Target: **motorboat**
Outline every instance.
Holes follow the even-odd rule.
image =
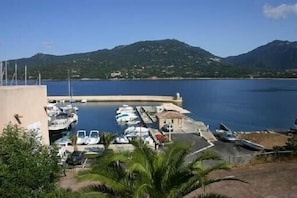
[[[219,129],[216,130],[216,133],[219,138],[224,141],[226,141],[233,142],[237,140],[237,138],[232,130],[231,130],[226,126],[222,123],[220,123]]]
[[[263,151],[265,148],[263,145],[259,144],[256,143],[245,139],[241,139],[241,143],[243,147],[244,146],[250,148],[254,150],[261,151]]]
[[[71,105],[73,104],[69,104],[67,105],[63,105],[58,108],[60,108],[62,112],[67,113],[75,113],[79,110],[78,107]]]
[[[51,116],[48,122],[48,127],[49,131],[57,131],[66,130],[70,130],[76,126],[78,122],[78,115],[75,113],[63,113],[63,112],[53,116]]]
[[[93,145],[94,144],[98,144],[100,141],[100,134],[98,130],[91,130],[88,137],[86,139],[85,144]]]
[[[131,126],[124,130],[124,135],[129,136],[137,136],[139,137],[144,136],[149,134],[149,129],[145,127],[141,127]]]
[[[123,104],[125,105],[123,105],[117,108],[119,109],[116,110],[116,114],[120,114],[122,112],[134,112],[134,110],[135,112],[134,107],[127,105]]]
[[[145,136],[141,136],[141,140],[144,141],[142,142],[150,145],[152,145],[154,144],[154,140],[152,139],[150,135],[143,135]]]
[[[115,117],[117,122],[119,123],[120,122],[126,122],[134,120],[135,120],[139,117],[134,113],[121,113],[119,114]]]
[[[57,105],[57,103],[48,103],[44,108],[49,118],[49,119],[54,116],[55,116],[63,111],[61,111],[61,110]]]
[[[56,145],[65,145],[65,146],[73,144],[72,143],[72,142],[69,137],[70,132],[68,132],[65,134],[60,138],[54,142]],[[63,131],[62,133],[64,133]]]
[[[139,125],[141,122],[142,121],[135,119],[137,120],[125,120],[116,122],[118,123],[118,125],[125,126]]]
[[[77,138],[77,140],[76,144],[79,145],[85,144],[87,139],[87,135],[86,130],[78,130],[76,134]]]
[[[129,139],[125,136],[123,135],[121,136],[119,136],[115,138],[114,143],[119,144],[126,144],[130,143]]]

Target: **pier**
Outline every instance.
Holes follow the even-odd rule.
[[[178,93],[176,96],[163,96],[143,95],[114,95],[94,96],[71,96],[73,97],[67,96],[49,96],[47,97],[49,101],[63,101],[67,102],[72,101],[79,102],[83,101],[92,102],[169,102],[177,104],[181,104],[182,102],[182,97],[180,97]]]

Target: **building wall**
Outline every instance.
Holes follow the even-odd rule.
[[[173,130],[176,130],[181,128],[182,126],[182,119],[174,118],[168,119],[170,118],[159,118],[158,121],[159,129],[160,129],[166,124],[172,125]]]
[[[27,129],[36,129],[40,128],[39,132],[41,133],[42,139],[43,144],[49,145],[48,122],[47,115],[44,108],[47,103],[47,90],[46,86],[42,86],[1,86],[0,89],[0,133],[2,133],[4,128],[10,123],[12,124],[16,124]],[[20,124],[15,117],[18,113]]]

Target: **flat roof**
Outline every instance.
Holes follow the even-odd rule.
[[[173,110],[183,114],[189,113],[191,112],[183,108],[172,103],[163,103],[161,106],[166,110],[168,111],[172,111]]]

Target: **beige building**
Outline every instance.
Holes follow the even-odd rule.
[[[47,87],[43,85],[36,86],[0,86],[0,134],[3,130],[9,123],[19,125],[19,126],[30,130],[34,130],[41,135],[43,144],[49,145],[48,120],[47,115],[44,108],[47,104]]]
[[[161,129],[165,124],[170,125],[172,125],[173,132],[174,131],[178,129],[182,128],[182,124],[183,114],[180,113],[176,111],[164,111],[156,114],[159,129]]]

